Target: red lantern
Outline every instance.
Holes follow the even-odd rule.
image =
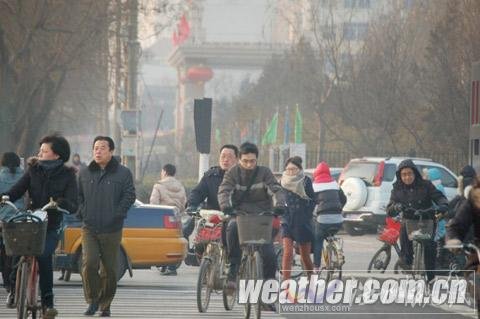
[[[185,79],[187,80],[185,81],[198,82],[206,82],[210,80],[213,76],[213,72],[210,68],[202,66],[197,66],[195,67],[191,67],[187,70]]]

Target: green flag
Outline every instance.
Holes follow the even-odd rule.
[[[295,143],[302,143],[303,123],[302,115],[301,114],[298,106],[297,104],[295,119],[295,129],[294,133],[295,137]]]
[[[262,138],[262,145],[275,144],[277,140],[277,136],[278,116],[278,111],[274,116],[265,133],[263,137]]]

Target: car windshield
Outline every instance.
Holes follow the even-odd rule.
[[[377,168],[379,163],[371,162],[350,162],[344,171],[344,178],[346,179],[350,177],[354,177],[359,178],[363,180],[369,184],[373,183],[374,178],[377,172]]]

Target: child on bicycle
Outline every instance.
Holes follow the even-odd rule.
[[[448,199],[429,181],[424,179],[411,159],[406,159],[399,164],[396,174],[397,179],[393,186],[389,203],[386,210],[387,214],[391,217],[398,215],[399,213],[403,213],[403,220],[415,220],[419,218],[414,215],[415,210],[431,208],[433,203],[437,204],[437,212],[446,212],[448,209]],[[403,224],[400,232],[401,252],[401,256],[404,263],[403,268],[411,268],[413,261],[413,248],[412,241],[409,240],[405,224]],[[436,255],[435,243],[432,235],[431,240],[425,243],[425,265],[427,269],[426,273],[428,281],[434,280],[435,261]],[[424,217],[424,219],[434,220],[434,213]]]
[[[324,240],[331,234],[339,231],[343,223],[342,210],[346,202],[346,197],[343,192],[339,187],[336,181],[332,178],[329,166],[324,162],[320,162],[314,171],[313,176],[314,177],[313,188],[315,195],[315,199],[317,206],[315,207],[314,232],[314,241],[313,245],[314,249],[314,270],[318,272],[321,265],[321,258],[323,247]]]

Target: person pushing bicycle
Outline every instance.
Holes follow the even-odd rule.
[[[401,162],[398,167],[396,174],[397,179],[393,186],[391,193],[390,201],[386,209],[388,216],[393,217],[403,212],[403,220],[418,220],[419,216],[415,216],[415,211],[426,209],[432,207],[432,202],[437,205],[436,210],[443,213],[448,211],[448,200],[430,181],[424,180],[412,160],[408,159]],[[412,242],[408,237],[407,230],[403,222],[400,232],[401,256],[405,264],[404,268],[411,268],[413,261],[413,247]],[[436,253],[435,244],[432,233],[432,238],[425,243],[425,262],[427,279],[430,283],[435,277],[435,263]],[[435,211],[423,217],[423,219],[434,220],[435,216]]]
[[[222,182],[219,188],[218,199],[221,210],[226,214],[230,214],[234,215],[236,210],[242,212],[249,214],[258,214],[266,212],[273,212],[278,215],[282,215],[286,209],[286,199],[285,192],[268,167],[261,166],[257,165],[258,153],[258,149],[256,145],[249,142],[245,142],[240,146],[239,153],[239,164],[234,166],[226,172]],[[228,255],[230,264],[227,287],[230,290],[236,290],[236,279],[241,259],[241,249],[239,243],[237,224],[234,217],[229,222],[227,228],[227,239]],[[264,275],[265,279],[270,279],[275,278],[276,266],[276,259],[273,244],[271,243],[263,246],[262,255],[264,262]],[[275,207],[272,202],[272,197],[275,202]]]
[[[8,195],[12,202],[22,197],[27,191],[31,200],[28,208],[32,210],[39,209],[46,205],[52,197],[58,206],[70,212],[75,212],[77,208],[77,183],[74,169],[65,165],[70,156],[70,147],[68,142],[64,137],[54,134],[43,138],[40,142],[40,150],[37,158],[29,159],[28,169],[19,181],[8,191],[3,195]],[[54,306],[52,256],[58,244],[63,215],[56,210],[48,210],[48,224],[44,251],[42,255],[37,257],[39,267],[41,300],[44,311],[43,318],[54,318],[58,313]],[[15,277],[16,271],[12,271],[12,276]],[[12,278],[12,287],[16,278]],[[8,300],[13,303],[13,297]],[[6,306],[13,306],[12,303]]]

